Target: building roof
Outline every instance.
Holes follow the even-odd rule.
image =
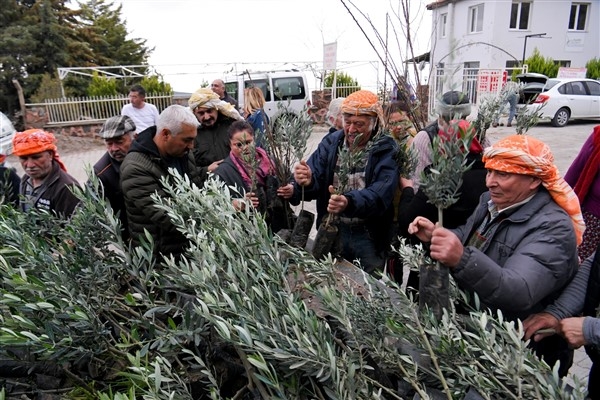
[[[461,0],[438,0],[426,5],[427,10],[432,10],[446,5],[451,3],[455,3]]]

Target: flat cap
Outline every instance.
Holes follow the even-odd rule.
[[[135,124],[131,118],[125,115],[121,115],[113,117],[106,120],[99,134],[103,139],[107,139],[119,137],[127,133],[131,132],[135,132],[136,128]]]

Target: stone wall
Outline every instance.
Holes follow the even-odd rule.
[[[103,125],[104,121],[89,121],[83,120],[70,123],[48,125],[48,119],[45,106],[28,106],[26,110],[26,114],[24,123],[25,129],[39,128],[57,135],[95,138],[99,137],[99,132]]]

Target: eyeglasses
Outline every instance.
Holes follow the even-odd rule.
[[[253,140],[247,140],[243,142],[239,142],[235,143],[235,146],[240,149],[253,143]]]

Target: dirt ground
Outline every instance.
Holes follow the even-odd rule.
[[[61,155],[92,150],[98,150],[104,148],[104,141],[99,138],[90,138],[70,136],[60,135],[56,135],[57,140],[57,144],[58,150]]]

